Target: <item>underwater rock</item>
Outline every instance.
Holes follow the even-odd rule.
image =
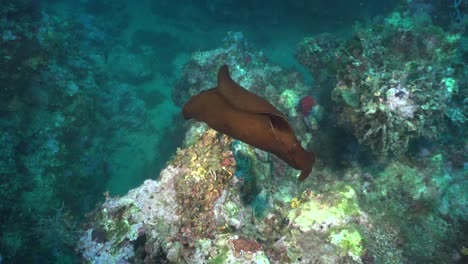
[[[154,77],[154,52],[151,47],[138,52],[130,53],[126,49],[122,48],[114,48],[109,56],[107,65],[114,76],[114,78],[122,82],[134,84],[139,84],[144,82],[149,81]]]
[[[293,188],[284,188],[282,192],[274,196],[269,195],[266,191],[271,182],[264,182],[262,199],[267,205],[266,214],[252,216],[252,209],[242,201],[243,191],[242,184],[234,174],[235,163],[224,164],[223,160],[232,156],[230,139],[210,129],[197,137],[193,144],[184,149],[180,149],[174,158],[162,172],[158,181],[148,180],[122,197],[107,197],[105,202],[91,215],[89,228],[84,231],[77,246],[78,250],[85,261],[91,263],[131,262],[135,263],[168,261],[180,263],[203,263],[207,261],[215,263],[273,263],[280,260],[284,263],[295,263],[297,258],[306,260],[306,255],[311,257],[317,252],[328,252],[319,259],[345,259],[353,256],[357,261],[365,248],[359,233],[354,226],[366,227],[365,215],[358,206],[354,190],[348,186],[336,187],[338,191],[324,195],[306,189],[300,197],[292,199]],[[326,238],[312,250],[301,233],[311,236],[318,236]],[[279,208],[273,204],[282,204]]]
[[[162,249],[167,257],[176,260],[187,256],[188,252],[181,252],[180,246],[194,248],[198,240],[204,238],[212,238],[216,231],[224,226],[228,220],[218,216],[223,214],[222,203],[215,206],[215,202],[223,196],[224,188],[232,177],[232,165],[221,166],[222,156],[230,153],[222,154],[229,141],[224,141],[220,144],[216,132],[209,130],[195,144],[185,150],[181,150],[170,165],[163,170],[158,181],[148,180],[141,186],[132,190],[126,195],[121,198],[113,198],[107,197],[106,202],[93,215],[92,220],[93,224],[91,229],[86,230],[78,243],[77,250],[81,252],[84,260],[93,263],[99,262],[110,263],[135,260],[141,255],[136,253],[147,248]],[[143,258],[151,262],[159,262],[161,252],[156,250],[152,253],[147,253]],[[96,239],[92,234],[97,232],[106,239]],[[231,213],[231,218],[237,216]],[[101,251],[107,252],[101,255]]]
[[[353,91],[342,91],[341,95],[343,99],[347,105],[354,108],[358,107],[360,103],[359,98],[357,93]]]
[[[435,135],[444,135],[452,124],[460,125],[465,115],[458,83],[465,78],[462,73],[452,70],[458,67],[463,67],[456,62],[460,55],[457,51],[461,39],[460,35],[445,31],[419,15],[412,15],[407,13],[393,12],[384,19],[386,28],[376,24],[355,27],[352,37],[341,41],[326,35],[305,38],[300,44],[296,55],[301,63],[309,68],[322,87],[335,86],[331,93],[334,104],[332,108],[336,117],[337,124],[354,135],[361,144],[369,146],[379,157],[402,156],[406,153],[411,142],[418,137],[443,141],[443,137],[435,138]]]
[[[261,168],[272,161],[264,158],[249,145],[233,140],[210,129],[194,125],[186,139],[192,143],[180,149],[161,174],[157,181],[149,180],[123,197],[107,198],[101,207],[91,215],[89,228],[83,231],[77,248],[86,262],[90,263],[126,261],[136,263],[152,262],[199,263],[305,263],[312,260],[321,263],[365,263],[371,259],[384,262],[400,263],[405,261],[401,247],[420,256],[430,256],[450,234],[443,217],[460,217],[466,204],[455,195],[462,190],[462,174],[450,179],[444,172],[442,155],[428,156],[427,170],[419,172],[416,168],[397,162],[372,175],[361,168],[351,168],[340,171],[328,168],[318,168],[316,182],[300,190],[286,178],[272,177],[273,173],[289,175],[287,168],[273,167],[274,171]],[[436,208],[445,215],[433,214],[431,208]],[[436,198],[440,195],[444,196],[439,203]],[[437,227],[437,231],[423,232]],[[434,180],[428,180],[426,175],[431,175]],[[425,238],[425,242],[419,240],[420,235]]]
[[[77,250],[82,253],[83,259],[91,263],[116,263],[129,261],[135,257],[135,251],[134,247],[136,242],[142,234],[140,230],[145,230],[145,239],[149,244],[152,239],[168,236],[173,229],[179,218],[176,212],[176,194],[174,184],[174,175],[180,173],[176,168],[172,167],[168,167],[162,171],[158,182],[151,180],[145,181],[139,188],[132,190],[122,198],[113,198],[107,197],[100,210],[95,212],[93,216],[93,220],[95,224],[91,229],[86,230],[78,243]],[[94,234],[101,233],[101,239]]]
[[[340,191],[338,187],[333,193],[327,194],[317,194],[307,189],[300,197],[291,199],[291,205],[292,209],[289,213],[290,225],[299,229],[301,232],[311,234],[320,234],[321,237],[328,236],[329,241],[343,251],[343,254],[350,256],[358,261],[363,252],[363,238],[360,232],[355,228],[356,226],[365,227],[367,224],[367,216],[359,207],[356,192],[349,186],[343,186]]]

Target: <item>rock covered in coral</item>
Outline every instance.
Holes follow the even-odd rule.
[[[309,68],[323,86],[333,86],[332,98],[337,105],[333,107],[339,124],[353,133],[361,144],[368,145],[377,153],[384,155],[392,154],[398,156],[407,152],[410,141],[421,136],[431,139],[442,140],[435,135],[444,135],[451,125],[459,126],[465,122],[466,111],[463,106],[463,100],[457,84],[461,82],[466,82],[458,56],[457,50],[460,44],[461,35],[445,31],[441,28],[432,24],[425,14],[419,12],[414,14],[394,12],[385,19],[385,28],[376,24],[368,26],[356,25],[352,38],[339,42],[327,35],[306,38],[299,46],[297,54],[299,61]],[[325,62],[328,67],[320,67]]]
[[[336,187],[333,193],[319,194],[307,189],[300,197],[291,199],[291,205],[292,209],[289,213],[290,225],[297,229],[293,229],[293,233],[298,231],[313,236],[318,236],[336,246],[339,255],[350,257],[359,262],[364,250],[363,237],[356,227],[366,230],[367,224],[367,216],[359,207],[356,192],[350,186]],[[330,261],[330,255],[317,256],[313,256],[313,252],[304,251],[304,255],[321,261],[333,263],[338,260]],[[305,239],[299,237],[299,241],[305,242]]]
[[[222,207],[226,198],[225,188],[232,177],[233,164],[225,164],[224,159],[229,158],[232,154],[228,149],[230,140],[224,136],[219,139],[215,131],[209,130],[195,144],[187,149],[180,150],[174,159],[172,164],[162,171],[158,181],[147,180],[142,186],[131,191],[122,198],[108,198],[99,211],[92,216],[93,222],[92,228],[87,230],[80,240],[78,249],[82,254],[84,259],[92,263],[109,263],[128,262],[139,263],[144,261],[159,262],[161,253],[169,259],[177,263],[179,259],[188,258],[193,251],[181,252],[182,247],[194,249],[200,239],[212,239],[216,231],[229,223],[224,217]]]
[[[464,187],[463,175],[445,175],[442,155],[427,156],[426,171],[396,161],[377,173],[363,172],[372,168],[351,168],[339,171],[328,168],[318,169],[314,183],[299,188],[288,179],[281,179],[289,171],[273,165],[275,173],[268,169],[269,160],[247,145],[232,140],[210,129],[192,129],[187,137],[192,143],[181,149],[162,172],[158,181],[149,180],[123,197],[107,198],[105,203],[91,215],[89,227],[83,232],[77,249],[87,263],[299,263],[361,263],[380,262],[401,263],[409,258],[403,251],[426,259],[438,251],[444,240],[454,236],[445,219],[460,219],[466,206],[466,198],[454,196]],[[446,252],[436,259],[448,259]],[[437,231],[425,232],[432,229],[437,227]],[[458,225],[458,221],[450,221],[454,225]],[[419,237],[425,237],[424,241],[419,241]],[[438,213],[432,212],[435,207]]]
[[[267,207],[267,214],[253,216],[253,209],[242,198],[246,190],[242,185],[244,181],[233,174],[237,164],[231,148],[231,140],[212,130],[207,130],[194,141],[193,145],[178,151],[175,157],[162,172],[158,181],[148,180],[122,197],[108,197],[99,209],[91,215],[89,228],[84,231],[77,248],[84,260],[90,263],[272,263],[301,263],[321,252],[320,260],[354,259],[358,262],[364,250],[361,235],[355,226],[365,226],[365,220],[365,215],[358,207],[354,190],[348,186],[342,187],[338,194],[315,194],[312,190],[307,190],[297,198],[293,198],[295,191],[290,187],[273,196],[267,194],[263,201]],[[311,248],[309,237],[322,237],[323,241]],[[255,154],[251,152],[247,159],[255,159]],[[270,183],[264,183],[264,188],[273,188]]]
[[[113,198],[107,197],[106,202],[101,206],[101,210],[96,212],[92,219],[96,224],[90,229],[88,229],[80,239],[77,250],[82,252],[83,259],[91,263],[130,263],[131,260],[136,258],[135,245],[139,243],[143,252],[138,252],[141,254],[147,251],[150,259],[158,255],[159,246],[154,248],[151,242],[168,236],[171,232],[179,218],[176,213],[176,203],[175,180],[174,176],[179,174],[178,168],[173,167],[168,167],[162,171],[158,182],[150,180],[145,181],[139,188],[132,190],[122,198]]]

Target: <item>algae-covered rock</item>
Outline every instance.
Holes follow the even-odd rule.
[[[331,93],[334,104],[332,108],[335,114],[338,125],[353,134],[362,145],[368,146],[381,157],[406,155],[410,144],[421,137],[442,142],[447,138],[443,136],[453,123],[461,125],[467,112],[460,96],[461,83],[466,82],[466,76],[455,69],[464,67],[456,61],[463,60],[458,50],[462,44],[459,34],[454,34],[432,23],[430,17],[422,11],[415,14],[394,11],[384,18],[385,28],[381,24],[357,25],[351,37],[337,44],[332,39],[322,38],[327,41],[320,46],[334,47],[328,51],[315,51],[316,42],[307,37],[299,46],[301,62],[315,73],[319,72],[314,67],[310,66],[311,62],[327,60],[334,57],[333,67],[323,67],[319,75],[319,81],[325,87],[333,86]]]
[[[358,107],[360,103],[359,99],[359,95],[354,91],[342,91],[341,95],[346,104],[353,108]]]
[[[279,102],[286,110],[287,108],[287,113],[289,117],[293,117],[297,116],[297,112],[299,101],[299,97],[296,91],[290,89],[286,89],[281,93]]]
[[[322,194],[315,194],[311,191],[305,191],[299,199],[291,199],[291,206],[293,209],[287,214],[291,222],[291,226],[297,228],[304,233],[315,234],[327,239],[327,242],[337,246],[337,251],[341,254],[359,260],[364,250],[362,234],[356,228],[356,223],[362,226],[366,225],[365,214],[360,208],[358,204],[356,193],[350,186],[340,186],[338,185],[333,188],[333,192]]]
[[[353,168],[340,172],[329,169],[317,169],[315,181],[321,184],[299,187],[288,179],[271,178],[272,170],[261,170],[261,164],[272,162],[242,143],[234,142],[210,129],[201,135],[192,137],[194,141],[192,145],[178,151],[174,158],[162,172],[159,181],[149,180],[123,197],[107,198],[106,202],[91,217],[90,227],[84,231],[77,248],[86,263],[112,262],[153,263],[311,263],[363,263],[373,257],[377,263],[400,263],[405,260],[402,247],[408,252],[425,257],[430,256],[450,234],[450,230],[440,215],[432,213],[431,208],[436,208],[446,216],[459,217],[463,212],[457,209],[466,205],[461,201],[456,201],[456,191],[460,192],[462,177],[451,179],[443,171],[444,159],[442,155],[434,155],[428,159],[427,172],[422,172],[409,165],[395,162],[374,174],[362,172],[360,168]],[[435,198],[439,195],[445,197],[439,204]],[[430,181],[426,176],[429,171],[434,178]],[[409,241],[402,243],[402,236]],[[424,236],[424,243],[417,240]],[[288,175],[290,171],[284,170],[284,175]]]
[[[359,256],[363,253],[362,238],[361,234],[355,229],[342,229],[342,230],[330,233],[331,243],[341,248],[344,252],[348,252],[355,256]]]
[[[312,255],[317,251],[329,252],[321,259],[336,260],[350,258],[358,259],[364,248],[357,225],[365,225],[365,221],[358,220],[365,214],[360,210],[354,188],[339,184],[331,188],[332,192],[324,194],[308,190],[297,196],[293,185],[281,187],[268,180],[260,184],[247,179],[256,173],[272,174],[269,170],[261,171],[248,166],[242,177],[234,176],[234,166],[246,165],[268,163],[269,159],[258,159],[255,151],[250,151],[247,145],[244,149],[231,151],[231,140],[209,129],[201,135],[187,137],[194,139],[193,144],[184,149],[180,149],[171,162],[162,172],[159,181],[149,180],[123,197],[107,198],[106,202],[91,217],[90,227],[84,231],[77,248],[86,263],[108,262],[157,263],[277,263],[300,263],[301,255]],[[324,238],[323,243],[311,249],[299,233],[315,234]],[[235,162],[241,151],[244,159],[251,162]],[[249,188],[256,188],[260,190],[254,192]],[[246,195],[253,196],[246,200]],[[245,184],[254,186],[246,188]],[[270,192],[276,188],[278,192]]]

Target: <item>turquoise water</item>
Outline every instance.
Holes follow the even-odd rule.
[[[148,1],[9,1],[0,0],[0,150],[0,263],[144,263],[240,263],[246,259],[236,258],[235,240],[243,245],[262,244],[262,263],[432,263],[465,263],[468,255],[467,242],[468,145],[466,134],[468,110],[466,15],[468,11],[467,1],[336,1]],[[223,158],[232,175],[206,192],[215,193],[212,203],[229,204],[231,222],[212,218],[196,218],[204,213],[187,216],[182,212],[208,206],[177,179],[175,189],[179,210],[175,215],[214,223],[191,238],[168,232],[173,241],[156,245],[155,238],[145,234],[145,241],[127,238],[135,254],[98,258],[83,240],[84,232],[92,229],[94,242],[114,241],[110,251],[120,248],[125,233],[106,225],[104,220],[131,214],[129,205],[114,215],[100,215],[106,197],[122,197],[132,190],[138,194],[145,179],[158,181],[162,170],[175,165],[186,168],[185,177],[202,172],[219,175],[224,170],[201,158],[190,146],[198,146],[202,134],[211,131],[197,122],[184,120],[181,110],[190,97],[216,86],[216,73],[223,63],[229,66],[233,80],[271,103],[284,115],[302,146],[316,155],[314,170],[303,183],[296,183],[296,172],[279,158],[237,141],[226,147],[221,141],[202,148],[212,151],[206,157]],[[328,217],[334,217],[346,223],[319,235],[312,226]],[[282,236],[288,241],[284,253],[273,246]],[[179,258],[173,258],[170,243],[181,243]],[[244,236],[250,239],[227,239],[223,245],[220,234]],[[175,229],[198,224],[181,221],[170,225]],[[196,179],[192,184],[202,190],[206,181]],[[139,220],[135,215],[126,225],[136,227]],[[192,207],[184,207],[181,198],[193,200]],[[307,106],[300,104],[307,95],[314,102]],[[222,192],[238,194],[238,199],[221,196]],[[332,252],[339,257],[315,258]],[[335,198],[330,200],[314,200],[321,195]],[[298,240],[296,231],[311,239]],[[323,243],[334,249],[329,251],[317,245]],[[278,226],[276,230],[266,230],[265,225]],[[206,240],[217,241],[207,246],[201,246]],[[155,249],[148,250],[149,240]],[[249,213],[255,221],[246,220]]]

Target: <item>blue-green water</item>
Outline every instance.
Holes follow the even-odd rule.
[[[234,80],[278,107],[289,119],[301,142],[318,157],[310,178],[287,195],[286,204],[293,204],[292,196],[309,191],[338,193],[330,184],[345,183],[358,191],[360,205],[375,225],[382,221],[382,227],[366,234],[362,243],[366,246],[351,263],[393,263],[397,259],[403,263],[465,263],[468,255],[467,225],[468,215],[467,201],[468,143],[466,136],[468,109],[468,38],[466,34],[468,1],[416,0],[400,1],[222,1],[208,0],[156,1],[84,0],[0,1],[0,263],[82,263],[84,252],[76,244],[91,221],[85,216],[97,209],[106,195],[122,196],[148,179],[157,180],[162,169],[171,164],[178,148],[185,148],[194,123],[183,120],[181,109],[186,101],[201,90],[214,87],[218,67],[228,63]],[[275,193],[266,187],[271,175],[295,182],[284,163],[273,157],[253,162],[251,156],[236,152],[237,167],[234,175],[241,180],[240,194],[242,203],[252,208],[254,217],[262,219],[268,215]],[[389,232],[400,258],[390,257],[390,248],[382,249],[383,233]],[[309,112],[301,108],[300,98],[313,97],[314,103]],[[280,262],[315,263],[310,260],[281,258]],[[258,176],[264,165],[272,163],[269,175]],[[164,251],[155,263],[168,263]],[[136,256],[128,262],[143,263]],[[271,263],[276,258],[266,254]]]

